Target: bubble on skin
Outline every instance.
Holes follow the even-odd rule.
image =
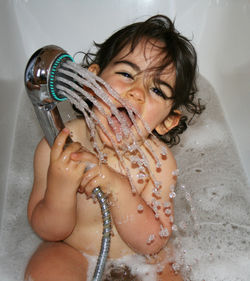
[[[143,212],[144,209],[142,204],[139,204],[137,208],[138,212]]]
[[[169,216],[171,213],[171,209],[168,208],[164,210],[164,213]]]
[[[155,235],[154,234],[150,234],[148,238],[147,243],[148,245],[152,243],[155,239]]]
[[[160,169],[161,168],[161,164],[160,161],[157,161],[156,166],[157,169]]]
[[[172,215],[169,217],[171,223],[175,222],[174,221],[174,219]]]
[[[136,188],[133,186],[132,185],[131,191],[134,196],[137,192]]]
[[[163,203],[163,208],[165,209],[166,208],[170,208],[171,207],[171,203],[167,201],[166,201],[164,202]]]
[[[176,197],[176,193],[173,191],[169,193],[169,198],[174,199]]]
[[[153,198],[151,202],[151,206],[154,208],[152,209],[156,211],[161,208],[161,202],[157,200],[154,198]]]
[[[167,228],[164,228],[163,225],[160,225],[161,231],[160,229],[159,235],[160,237],[164,237],[165,238],[169,236],[169,232]]]
[[[155,181],[155,186],[158,190],[161,186],[161,181]]]
[[[146,171],[145,167],[141,166],[139,168],[139,172],[142,173],[143,173],[145,174],[145,178],[148,178],[148,175]]]
[[[159,219],[159,213],[157,213],[159,212],[155,213],[155,218],[158,219]]]
[[[161,198],[161,193],[157,188],[153,188],[153,192],[152,190],[153,196],[154,194],[157,198]]]
[[[172,225],[172,230],[174,231],[178,231],[178,229],[177,225],[173,224],[175,225]]]
[[[159,211],[157,211],[161,208],[161,204],[160,201],[155,200],[155,198],[153,198],[151,202],[151,204],[153,211],[155,214],[155,218],[158,219],[159,219]]]
[[[138,179],[145,179],[146,177],[147,176],[143,173],[140,173],[136,175]]]
[[[161,155],[163,156],[167,156],[167,148],[164,146],[162,146],[161,149]]]
[[[177,170],[172,171],[172,175],[175,176],[179,176],[179,169],[175,169]]]
[[[175,185],[173,184],[170,185],[170,190],[171,192],[170,191],[169,196],[172,200],[173,199],[176,197],[175,189]]]

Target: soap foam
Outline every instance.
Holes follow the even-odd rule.
[[[179,239],[180,243],[176,250],[179,254],[179,258],[185,258],[185,265],[191,265],[191,280],[220,281],[224,280],[237,281],[250,280],[250,271],[249,267],[250,257],[250,227],[249,223],[250,211],[250,204],[249,187],[229,129],[226,123],[218,100],[214,94],[214,90],[204,78],[199,77],[198,85],[202,99],[207,101],[206,110],[185,133],[179,145],[173,148],[180,171],[176,193],[175,206],[175,221],[177,225],[184,221],[189,222],[186,230],[174,234],[173,240]],[[192,229],[193,221],[190,208],[181,187],[182,183],[190,193],[198,222],[198,229]]]

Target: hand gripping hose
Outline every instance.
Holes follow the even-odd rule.
[[[46,46],[36,51],[31,57],[26,67],[25,74],[25,85],[27,93],[32,103],[41,127],[50,146],[52,146],[57,135],[65,127],[56,104],[67,99],[67,98],[57,93],[56,86],[56,75],[59,75],[58,70],[63,63],[68,60],[74,60],[64,50],[54,45],[49,46]],[[94,274],[92,281],[101,281],[105,266],[110,246],[111,220],[108,203],[105,195],[99,187],[93,188],[93,194],[97,199],[100,205],[103,219],[103,233],[101,247]],[[67,143],[73,142],[72,141],[69,136]]]

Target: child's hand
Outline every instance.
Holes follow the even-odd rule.
[[[69,129],[65,128],[60,132],[55,141],[51,149],[50,162],[48,173],[48,186],[52,186],[55,188],[59,188],[62,192],[64,189],[71,190],[76,192],[82,180],[83,175],[86,165],[84,162],[71,160],[71,153],[75,153],[81,149],[81,144],[76,142],[71,143],[65,148],[66,139],[69,135]]]
[[[87,170],[84,174],[78,191],[85,194],[90,197],[94,188],[96,187],[100,187],[104,193],[108,194],[113,193],[117,184],[122,184],[121,181],[125,179],[125,177],[111,168],[107,165],[103,164],[99,164],[99,160],[95,155],[88,151],[81,151],[71,154],[71,159],[75,161],[81,161],[87,164]],[[88,168],[89,164],[90,168]]]

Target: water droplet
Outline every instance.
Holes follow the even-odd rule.
[[[169,195],[170,198],[172,199],[176,197],[176,193],[174,192],[170,192]]]
[[[143,209],[143,205],[139,204],[137,208],[138,212],[143,212],[144,208]]]
[[[155,235],[154,234],[150,234],[147,241],[147,244],[151,244],[155,239]]]
[[[172,171],[172,175],[175,176],[179,176],[179,169],[175,169],[177,170]]]

